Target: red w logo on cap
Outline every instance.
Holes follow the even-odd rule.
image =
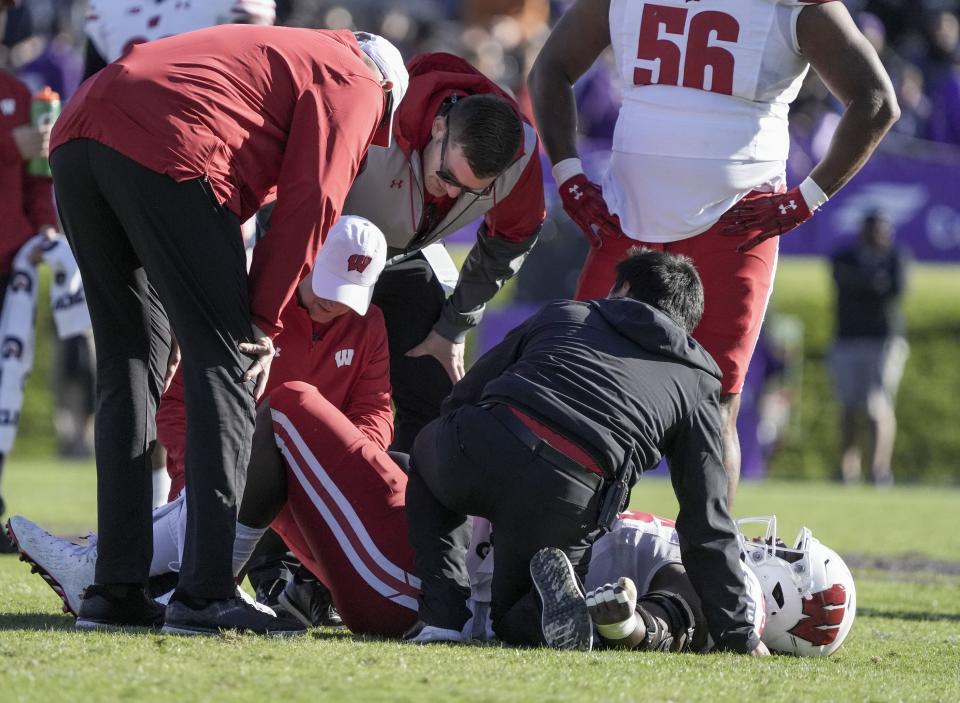
[[[844,586],[838,583],[826,590],[815,593],[808,599],[802,599],[803,614],[807,616],[799,621],[789,632],[794,635],[815,645],[828,645],[835,641],[839,633],[839,627],[843,620],[846,609],[847,595]]]
[[[362,274],[371,262],[373,257],[357,254],[349,256],[347,264],[347,271],[357,271]]]

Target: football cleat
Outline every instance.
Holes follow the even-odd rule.
[[[38,573],[62,600],[64,611],[77,616],[79,612],[84,590],[93,583],[97,554],[96,535],[88,535],[87,545],[79,545],[65,539],[54,536],[23,516],[12,516],[8,522],[7,527],[11,540],[20,551],[20,559],[31,564],[33,573]]]
[[[302,623],[307,627],[342,627],[342,619],[332,604],[331,595],[328,589],[316,579],[304,577],[301,573],[302,568],[295,571],[278,598],[279,606]]]
[[[593,643],[593,625],[584,595],[572,565],[566,555],[559,549],[549,547],[540,550],[531,559],[529,568],[531,577],[542,606],[541,630],[547,646],[552,648],[590,651]]]

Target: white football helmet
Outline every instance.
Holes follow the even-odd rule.
[[[745,563],[757,577],[763,589],[766,617],[762,640],[770,650],[802,656],[828,656],[840,647],[851,629],[856,611],[856,592],[851,572],[837,553],[819,542],[806,527],[801,529],[794,547],[790,548],[778,542],[776,516],[738,519],[739,535]],[[763,524],[763,535],[752,539],[744,535],[744,524]]]

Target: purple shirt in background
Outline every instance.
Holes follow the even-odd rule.
[[[930,94],[932,105],[932,111],[928,125],[928,138],[935,141],[960,145],[960,67],[955,67],[952,71],[945,73],[941,79],[931,86]]]
[[[20,68],[17,72],[18,77],[35,93],[47,85],[60,95],[61,100],[64,104],[76,90],[81,81],[83,70],[83,60],[71,44],[54,38],[47,46],[40,56]]]

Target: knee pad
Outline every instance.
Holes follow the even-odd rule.
[[[639,650],[681,652],[689,649],[693,640],[695,621],[693,610],[683,597],[676,593],[665,591],[652,591],[638,598],[636,611],[646,626],[646,638],[634,649]]]

